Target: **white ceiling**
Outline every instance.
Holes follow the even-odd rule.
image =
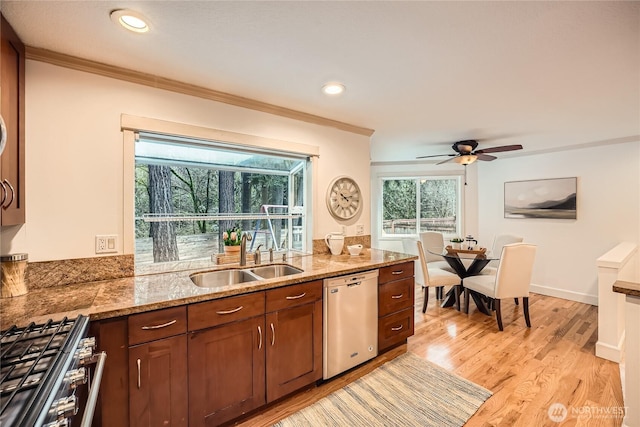
[[[640,140],[640,2],[526,2],[274,1],[1,1],[0,9],[24,42],[28,45],[194,84],[373,129],[372,161],[409,161],[420,155],[450,153],[449,144],[463,138],[495,138],[481,142],[480,148],[519,143],[526,147],[520,154],[569,147]],[[132,34],[115,25],[109,18],[110,10],[130,7],[151,19],[152,31],[145,35]],[[343,81],[348,91],[340,98],[322,96],[320,87],[329,80]]]

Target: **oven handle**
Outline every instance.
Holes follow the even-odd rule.
[[[95,408],[97,401],[101,381],[105,362],[107,356],[106,352],[102,352],[97,355],[97,363],[94,374],[94,378],[90,386],[90,390],[85,408],[83,417],[80,426],[83,427],[91,427]]]

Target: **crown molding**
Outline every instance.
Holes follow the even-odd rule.
[[[72,56],[44,49],[26,46],[25,59],[43,62],[59,66],[138,84],[201,98],[301,121],[313,124],[330,127],[349,132],[370,137],[374,132],[374,130],[299,111],[211,89],[124,68]]]

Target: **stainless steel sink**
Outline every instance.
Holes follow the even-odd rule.
[[[285,264],[274,264],[272,265],[267,265],[253,268],[248,270],[252,273],[265,279],[268,279],[285,276],[301,273],[304,271],[298,268]]]
[[[194,284],[200,287],[221,287],[235,284],[260,280],[261,278],[254,276],[245,270],[235,269],[228,270],[222,270],[205,272],[192,274],[190,277]]]
[[[190,278],[195,285],[201,287],[213,288],[226,286],[260,280],[269,279],[301,273],[304,271],[287,264],[273,264],[256,267],[249,269],[231,269],[211,271],[196,273],[192,274]]]

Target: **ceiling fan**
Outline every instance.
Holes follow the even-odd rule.
[[[437,157],[441,157],[446,156],[451,158],[436,163],[439,165],[451,161],[461,164],[465,166],[474,162],[477,160],[488,161],[495,160],[497,157],[487,153],[493,153],[518,150],[523,149],[522,145],[508,145],[476,150],[478,144],[478,140],[462,140],[454,143],[451,147],[458,154],[445,154],[421,156],[417,157],[417,159]]]

